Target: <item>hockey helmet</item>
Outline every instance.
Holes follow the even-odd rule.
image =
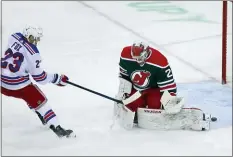
[[[35,45],[37,45],[37,44],[40,40],[40,39],[43,35],[43,31],[41,27],[34,25],[26,25],[23,30],[23,33],[21,33],[25,36],[23,37],[26,37],[29,42]]]
[[[150,52],[149,51],[149,46],[146,44],[142,42],[134,42],[131,48],[131,55],[133,59],[137,59],[135,60],[140,64],[144,64]]]

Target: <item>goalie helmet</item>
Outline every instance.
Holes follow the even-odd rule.
[[[25,38],[27,38],[27,40],[31,43],[35,45],[37,45],[37,44],[40,40],[40,39],[43,35],[43,31],[41,27],[32,25],[26,25],[24,29],[23,28],[23,33],[22,33]]]
[[[131,48],[131,55],[133,59],[136,59],[137,63],[141,64],[139,65],[144,65],[145,61],[149,55],[150,53],[149,46],[146,44],[142,42],[134,42]]]

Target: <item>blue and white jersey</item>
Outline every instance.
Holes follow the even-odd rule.
[[[8,41],[7,51],[6,49],[5,53],[1,59],[1,72],[2,70],[1,77],[1,86],[7,89],[13,90],[17,90],[23,88],[31,83],[31,81],[29,77],[30,74],[37,83],[44,84],[52,82],[57,76],[54,74],[49,74],[43,70],[40,66],[40,64],[42,60],[39,52],[36,46],[28,42],[26,38],[20,33],[16,33],[11,35]]]

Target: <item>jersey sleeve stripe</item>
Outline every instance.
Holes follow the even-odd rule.
[[[173,86],[163,87],[165,88],[160,88],[160,92],[163,92],[167,90],[172,90],[176,89],[176,85],[171,85]]]
[[[127,76],[129,76],[129,75],[121,71],[120,70],[120,74]]]
[[[33,79],[38,82],[40,81],[44,81],[47,77],[47,73],[43,71],[41,74],[37,75],[32,75]]]
[[[8,85],[17,85],[22,84],[28,81],[30,80],[28,79],[27,81],[26,79],[22,81],[18,82],[12,82],[6,81],[1,79],[2,83],[4,83]]]
[[[14,35],[15,37],[19,39],[21,38],[19,35],[15,34]]]
[[[127,70],[123,68],[120,66],[120,70],[124,71],[128,71]]]
[[[19,40],[21,38],[16,34],[11,35],[17,40]]]
[[[20,77],[21,76],[13,77],[12,77],[1,75],[2,78],[11,79],[18,79],[23,77],[24,78],[29,78],[29,75],[24,76]]]
[[[46,73],[43,77],[37,79],[33,79],[38,82],[43,81],[47,79],[47,75]]]
[[[160,88],[160,91],[171,90],[176,88],[176,84],[174,83],[165,87]]]
[[[29,80],[25,78],[21,78],[14,80],[15,79],[10,80],[12,79],[1,78],[2,81],[5,82],[12,83],[16,83],[21,82],[25,80]]]
[[[174,88],[164,89],[165,90],[160,90],[160,92],[168,91],[172,90],[176,90],[177,88],[175,86]]]
[[[176,83],[174,82],[164,85],[158,85],[160,89],[161,88],[162,88],[173,85]]]
[[[40,74],[36,75],[32,75],[33,79],[35,77],[36,78],[41,76],[45,74],[45,71],[44,71]]]
[[[25,82],[29,80],[29,76],[21,77],[12,77],[12,78],[1,75],[1,81],[6,84],[11,85],[17,85]]]
[[[35,54],[36,53],[33,49],[29,44],[25,42],[23,45],[24,45],[27,50],[28,50],[31,55]],[[20,39],[20,37],[16,34],[11,35],[17,40],[19,41]]]
[[[124,69],[120,66],[119,70],[121,74],[122,72],[123,75],[127,75],[128,77],[127,70]]]
[[[163,85],[171,82],[175,80],[174,79],[170,79],[172,80],[169,80],[161,82],[157,82],[158,85]]]
[[[35,54],[36,52],[32,49],[34,48],[30,48],[32,47],[27,43],[24,43],[24,45],[31,55]]]

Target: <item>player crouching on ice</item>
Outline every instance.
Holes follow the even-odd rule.
[[[120,70],[119,76],[120,82],[118,93],[116,97],[120,100],[126,100],[126,98],[134,97],[134,101],[127,103],[124,105],[116,103],[114,105],[114,116],[119,118],[120,125],[128,129],[132,128],[136,123],[140,128],[163,130],[185,129],[198,130],[209,130],[210,122],[210,115],[204,114],[202,110],[195,108],[183,108],[184,104],[184,98],[176,96],[177,90],[176,85],[171,68],[166,57],[157,50],[147,45],[142,42],[138,42],[124,48],[123,49],[121,54],[119,66]]]
[[[4,58],[1,59],[1,93],[7,96],[16,98],[24,100],[28,105],[38,116],[44,125],[48,125],[51,130],[59,137],[75,137],[72,130],[63,129],[60,125],[54,112],[47,102],[47,99],[44,93],[34,84],[33,84],[29,78],[30,74],[34,80],[39,83],[42,84],[52,83],[59,86],[63,86],[67,85],[66,81],[68,80],[68,77],[64,75],[52,74],[47,73],[40,67],[41,59],[40,54],[37,48],[37,44],[40,40],[43,35],[42,28],[35,26],[26,26],[22,33],[15,33],[10,36],[8,41],[8,45]]]

